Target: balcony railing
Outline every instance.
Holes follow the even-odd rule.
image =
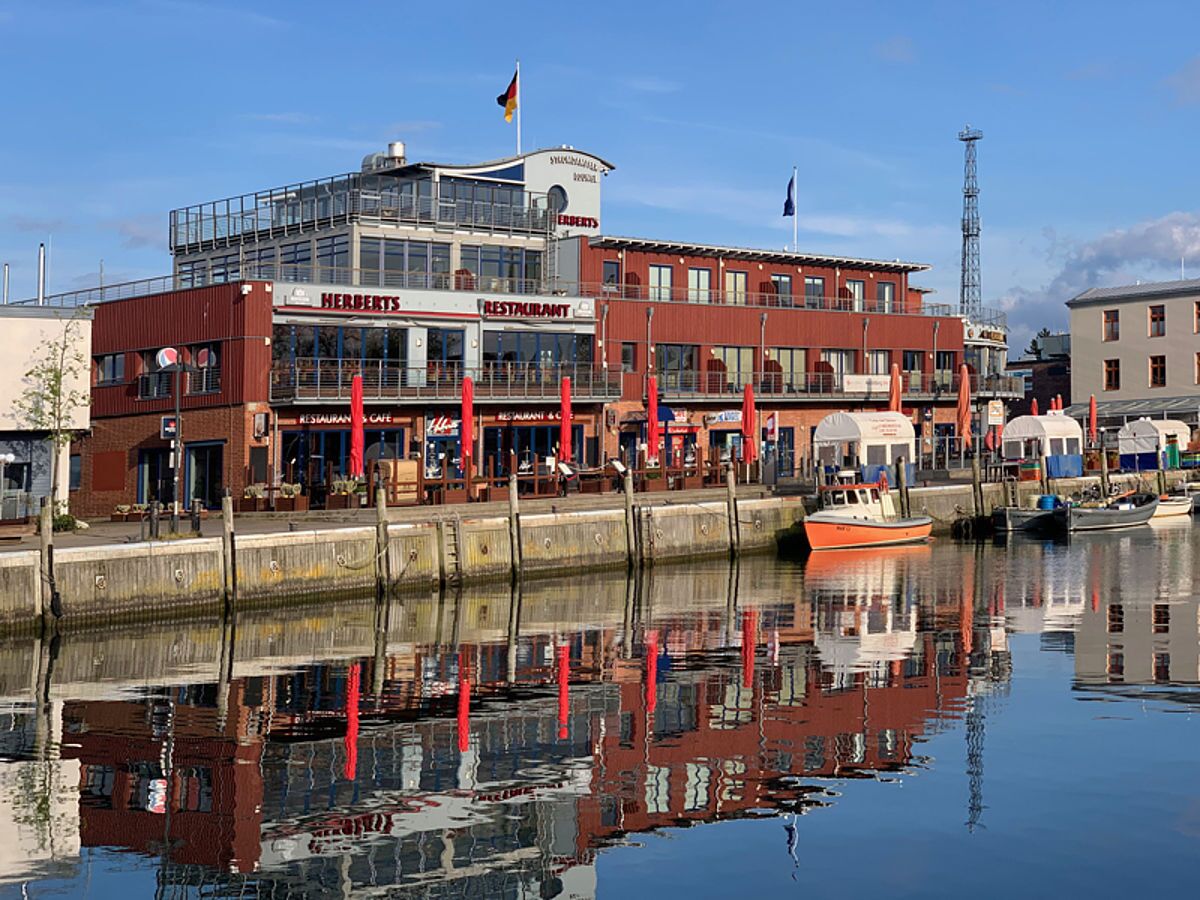
[[[657,372],[656,379],[660,396],[672,399],[727,399],[734,403],[739,400],[746,384],[752,384],[757,395],[762,399],[799,401],[850,398],[858,400],[887,400],[891,378],[887,375],[820,373],[789,373],[781,371],[730,373],[722,371],[682,371]],[[946,398],[957,395],[960,379],[956,373],[945,372],[936,374],[902,373],[902,389],[905,400]],[[972,399],[1024,397],[1024,379],[1000,375],[973,376],[969,377]]]
[[[137,377],[138,399],[143,400],[159,399],[173,396],[176,374],[173,370],[149,373],[143,373]],[[221,389],[221,369],[217,367],[204,367],[190,370],[184,373],[185,385],[185,394],[192,395],[218,393]]]
[[[174,210],[170,214],[170,245],[172,252],[192,252],[290,236],[359,221],[465,229],[502,234],[549,234],[555,225],[547,195],[523,191],[520,203],[486,202],[459,199],[440,185],[423,185],[432,191],[423,195],[419,183],[379,174],[351,173],[346,175],[300,183]]]
[[[364,402],[385,402],[419,400],[461,400],[463,378],[468,375],[473,379],[475,401],[558,401],[562,378],[571,377],[573,400],[599,402],[618,400],[621,395],[621,375],[587,365],[518,366],[505,364],[466,369],[453,364],[434,364],[421,367],[399,367],[380,361],[367,361],[361,364],[333,360],[299,359],[293,364],[276,364],[271,373],[271,400],[276,401],[311,402],[316,401],[349,401],[354,374],[363,375]]]

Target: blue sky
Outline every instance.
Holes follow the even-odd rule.
[[[113,2],[0,2],[0,78],[5,97],[0,159],[0,259],[13,263],[13,296],[32,293],[37,241],[51,237],[51,290],[93,284],[103,257],[107,282],[169,272],[166,211],[174,207],[355,169],[364,154],[404,138],[411,158],[468,162],[502,156],[513,148],[513,132],[494,102],[522,57],[525,146],[569,144],[599,153],[617,166],[607,182],[603,228],[610,233],[772,247],[790,242],[790,223],[780,216],[785,183],[797,164],[801,247],[811,250],[930,262],[923,282],[954,303],[959,279],[962,148],[955,135],[967,121],[986,133],[979,149],[984,303],[1009,308],[1018,344],[1036,326],[1065,324],[1062,302],[1086,286],[1178,276],[1181,254],[1200,276],[1200,221],[1195,144],[1200,128],[1200,13],[1192,4],[1038,3],[781,3],[605,4],[209,3],[192,0]]]

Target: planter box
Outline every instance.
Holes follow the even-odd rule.
[[[276,497],[275,502],[275,512],[301,512],[309,510],[309,498],[306,496],[297,496],[295,497]]]
[[[653,478],[648,477],[643,480],[643,485],[642,490],[645,492],[658,492],[667,491],[669,487],[667,478],[661,476]]]
[[[446,488],[442,493],[441,502],[445,504],[458,503],[464,503],[468,502],[468,492],[466,488]]]
[[[237,512],[242,513],[259,512],[263,512],[269,509],[267,497],[259,498],[243,498],[237,502]]]
[[[358,509],[363,507],[363,495],[355,493],[353,494],[331,494],[327,496],[325,505],[327,510],[339,510]]]

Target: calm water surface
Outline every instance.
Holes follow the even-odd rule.
[[[1200,678],[1200,617],[1196,595],[1198,536],[1189,522],[1059,543],[953,544],[819,555],[802,564],[770,560],[658,570],[631,581],[615,574],[404,599],[382,609],[369,601],[249,612],[224,625],[149,627],[0,645],[0,897],[744,896],[1104,896],[1193,891],[1200,850],[1197,689]]]

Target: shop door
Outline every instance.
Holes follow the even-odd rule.
[[[774,464],[776,473],[780,477],[791,477],[795,471],[794,427],[782,427],[777,429],[777,440],[769,443],[767,429],[762,429],[762,445],[764,449],[764,458]]]
[[[224,488],[222,475],[223,445],[219,443],[188,444],[186,456],[187,461],[186,476],[187,493],[184,499],[187,506],[194,499],[200,502],[205,508],[212,509],[219,508]]]
[[[173,503],[174,473],[170,466],[170,450],[166,448],[160,448],[139,451],[137,502],[147,504],[157,501],[163,504]]]

